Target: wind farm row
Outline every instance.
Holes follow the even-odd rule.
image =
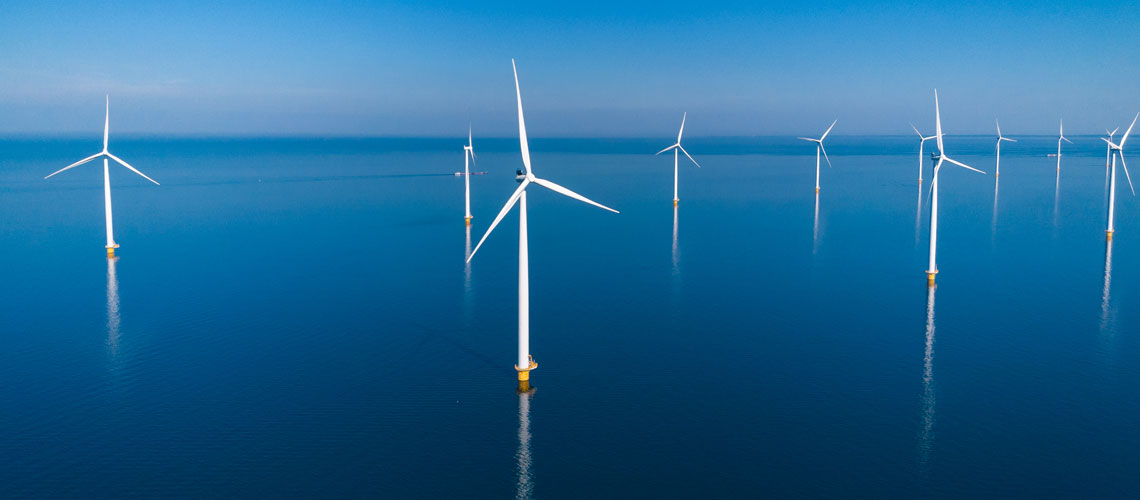
[[[467,252],[466,259],[468,265],[495,229],[515,206],[519,207],[518,285],[518,349],[515,367],[521,391],[529,386],[530,372],[538,367],[530,351],[530,301],[527,193],[529,187],[536,185],[576,200],[618,214],[618,210],[592,200],[566,187],[536,175],[532,164],[517,68],[512,59],[512,67],[516,93],[519,145],[522,165],[516,180],[519,184],[500,209],[474,248]],[[934,134],[926,136],[914,124],[910,124],[918,138],[918,179],[921,204],[924,163],[926,158],[925,141],[934,140],[937,150],[929,155],[934,164],[929,181],[929,245],[928,264],[925,270],[928,286],[933,286],[938,273],[937,256],[939,209],[939,175],[945,163],[983,174],[987,172],[951,157],[945,146],[938,91],[934,89]],[[155,184],[158,183],[109,151],[109,96],[107,100],[102,150],[48,175],[45,179],[97,159],[103,158],[106,232],[106,250],[108,257],[114,257],[119,244],[114,240],[109,172],[110,159]],[[1131,189],[1132,185],[1122,151],[1140,115],[1138,113],[1117,143],[1114,138],[1119,129],[1106,132],[1106,182],[1109,186],[1106,213],[1106,238],[1111,241],[1114,231],[1114,213],[1116,182],[1116,164],[1119,160]],[[675,142],[655,154],[659,155],[672,151],[674,157],[673,204],[675,210],[679,203],[680,157],[682,153],[697,169],[702,167],[682,144],[687,115],[684,111]],[[472,130],[469,126],[468,142],[464,145],[464,221],[469,227],[474,217],[471,206],[472,196],[470,178],[476,159]],[[802,137],[797,139],[813,143],[816,150],[815,194],[817,215],[819,201],[822,162],[832,167],[824,142],[837,124],[837,120],[832,122],[818,138]],[[1000,174],[1002,143],[1016,143],[1015,139],[1005,136],[995,118],[997,134],[994,153],[995,199],[996,195],[996,179]],[[1056,176],[1059,184],[1063,143],[1071,141],[1064,136],[1062,121],[1058,131],[1056,158]]]

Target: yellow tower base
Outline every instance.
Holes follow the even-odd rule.
[[[528,380],[518,380],[517,392],[521,394],[524,393],[528,393],[532,391]]]
[[[1107,240],[1110,241],[1112,240],[1113,235],[1113,231],[1106,231]]]
[[[119,247],[119,246],[120,245],[116,244],[115,245],[106,247],[107,255],[108,258],[112,258],[115,257],[115,249]]]
[[[465,217],[465,225],[468,226],[469,226],[471,221],[471,217]]]
[[[676,207],[678,206],[678,199],[674,199],[673,202],[673,206]]]
[[[928,278],[928,286],[933,286],[935,283],[935,277],[938,272],[936,269],[935,271],[926,273]]]
[[[515,364],[515,368],[518,374],[518,382],[524,382],[529,381],[529,372],[537,368],[538,364],[534,361],[532,356],[528,356],[529,360],[529,367],[521,368]]]
[[[819,187],[816,187],[815,190],[816,193],[819,193],[820,189]]]

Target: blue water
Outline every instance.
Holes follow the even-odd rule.
[[[1110,278],[1106,288],[1104,145],[1095,137],[1073,137],[1056,178],[1054,137],[1026,137],[1004,148],[996,205],[994,178],[947,165],[940,175],[939,286],[926,287],[929,160],[921,189],[917,183],[917,143],[909,137],[830,137],[816,213],[813,146],[790,138],[691,138],[685,145],[704,167],[681,166],[679,210],[672,209],[672,158],[652,155],[671,139],[533,139],[534,172],[621,211],[617,215],[532,187],[529,208],[533,393],[516,393],[517,210],[496,230],[468,268],[463,259],[516,186],[517,139],[475,139],[479,170],[490,174],[471,177],[473,226],[467,234],[463,219],[462,139],[185,139],[112,137],[110,150],[163,184],[158,186],[111,166],[118,260],[105,259],[101,171],[92,163],[44,181],[41,177],[98,150],[98,135],[88,138],[8,138],[0,140],[0,250],[6,277],[0,305],[0,497],[171,498],[309,497],[454,498],[1041,497],[1132,498],[1140,488],[1140,311],[1129,306],[1140,298],[1140,205],[1120,176]],[[951,156],[993,173],[992,137],[949,137]]]

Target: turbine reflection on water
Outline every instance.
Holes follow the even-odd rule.
[[[518,391],[519,404],[518,409],[519,424],[518,431],[518,437],[519,443],[516,455],[517,461],[517,477],[518,481],[516,493],[516,500],[530,500],[533,496],[534,483],[531,470],[532,464],[530,422],[530,401],[536,389],[529,388],[529,382],[523,381],[520,385]]]
[[[119,341],[120,319],[119,307],[118,286],[116,272],[116,263],[119,257],[112,257],[107,259],[107,315],[108,343],[112,357],[117,353]]]
[[[934,314],[935,296],[935,286],[929,286],[927,290],[925,345],[923,372],[922,421],[922,427],[919,442],[919,466],[925,473],[933,446],[935,418],[935,391],[933,375],[933,364],[935,331]]]
[[[818,238],[819,216],[819,195],[818,190],[815,195],[814,221],[813,224],[813,255],[817,253],[818,247]]]

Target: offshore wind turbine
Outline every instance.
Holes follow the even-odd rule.
[[[1057,146],[1057,151],[1056,155],[1057,159],[1057,166],[1058,176],[1059,178],[1060,163],[1062,154],[1061,153],[1061,142],[1064,141],[1073,144],[1068,138],[1064,137],[1063,132],[1063,118],[1060,122],[1059,136]]]
[[[913,124],[911,124],[912,129],[913,129],[920,139],[920,144],[918,164],[918,183],[921,184],[923,179],[922,178],[924,155],[923,150],[924,144],[926,140],[930,140],[936,138],[933,136],[928,136],[930,137],[923,136]]]
[[[995,117],[995,125],[997,129],[998,136],[996,144],[995,178],[1000,175],[1000,159],[1001,143],[1004,141],[1013,142],[1017,142],[1016,140],[1004,137],[1001,133],[1000,125]]]
[[[474,165],[475,159],[475,154],[473,149],[471,128],[469,124],[469,140],[468,145],[464,146],[465,165],[464,170],[465,192],[465,225],[469,226],[470,222],[473,217],[470,208],[470,176],[469,163]]]
[[[931,191],[931,211],[929,241],[929,266],[926,272],[928,277],[928,286],[934,286],[935,277],[938,272],[936,264],[937,225],[938,209],[938,174],[944,161],[958,166],[984,174],[984,172],[952,159],[948,157],[944,149],[943,138],[937,90],[935,88],[936,120],[936,140],[939,151],[939,155],[932,174]]]
[[[681,145],[681,139],[686,118],[687,118],[687,112],[684,112],[676,143],[656,153],[658,155],[670,150],[674,150],[674,196],[673,203],[676,208],[679,202],[678,193],[678,150],[684,153],[692,163],[699,168],[701,167]]]
[[[512,60],[517,96],[520,146],[522,160],[525,170],[525,176],[519,186],[509,198],[474,249],[466,259],[470,262],[492,231],[517,202],[519,206],[519,231],[518,314],[518,355],[515,367],[521,387],[523,382],[529,382],[529,372],[538,366],[529,353],[529,266],[527,232],[527,197],[526,188],[533,183],[561,194],[615,213],[618,211],[590,200],[562,186],[547,180],[536,177],[532,170],[518,79],[514,60]]]
[[[1140,114],[1138,113],[1123,136],[1118,145],[1107,139],[1103,139],[1109,146],[1113,153],[1110,168],[1110,182],[1107,212],[1107,219],[1106,238],[1111,241],[1114,231],[1114,211],[1115,197],[1116,175],[1116,158],[1119,158],[1134,196],[1135,194],[1126,165],[1123,154],[1123,147]]]
[[[815,190],[818,193],[820,189],[819,183],[820,171],[820,153],[822,152],[824,158],[831,169],[831,164],[823,145],[823,141],[832,129],[837,121],[836,119],[819,139],[808,138],[804,137],[799,137],[799,139],[817,143],[816,181]]]
[[[109,173],[108,158],[112,159],[128,169],[158,186],[159,183],[150,178],[108,151],[109,125],[109,95],[106,100],[105,130],[104,130],[102,151],[74,163],[45,177],[45,179],[98,158],[103,157],[104,190],[106,233],[106,247],[108,257],[114,257],[114,250],[120,246],[113,240],[113,229]]]
[[[1106,172],[1110,165],[1111,153],[1111,146],[1106,144]],[[1110,132],[1106,129],[1105,129],[1107,137],[1109,142],[1112,142],[1115,134],[1119,130],[1119,126]]]

